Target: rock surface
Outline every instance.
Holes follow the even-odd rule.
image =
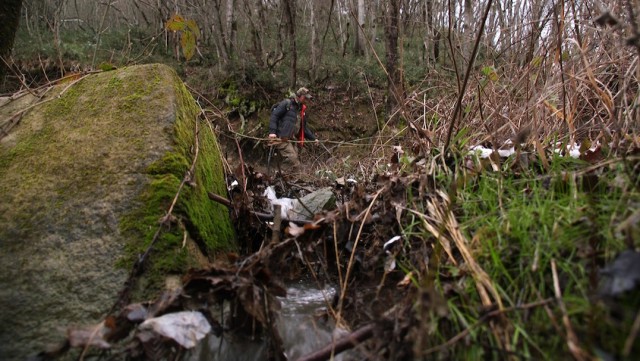
[[[311,219],[315,214],[320,212],[323,210],[327,210],[335,208],[336,203],[336,199],[330,187],[326,187],[314,191],[300,198],[300,202],[295,204],[292,211],[293,215],[293,219]]]
[[[294,220],[307,220],[312,219],[315,214],[319,213],[323,210],[329,210],[335,208],[336,204],[336,199],[330,187],[327,187],[316,190],[298,199],[288,198],[277,198],[274,188],[271,186],[266,189],[264,195],[269,201],[273,210],[275,205],[281,206],[281,217],[285,219]]]
[[[212,129],[198,119],[199,109],[173,70],[163,65],[144,65],[91,75],[73,82],[57,85],[40,100],[29,99],[30,107],[21,119],[0,136],[0,308],[0,359],[23,359],[59,339],[68,325],[94,323],[104,317],[122,288],[132,261],[140,250],[145,250],[158,226],[158,219],[165,213],[193,159],[196,123],[200,125],[198,162],[191,187],[184,187],[174,212],[180,224],[164,234],[155,253],[151,255],[152,269],[161,272],[180,272],[179,268],[203,262],[217,250],[233,248],[233,232],[226,209],[207,200],[207,190],[224,194],[225,188],[219,151]],[[0,108],[0,125],[6,125],[16,110],[5,108],[20,103],[14,100]],[[186,248],[183,235],[188,235]]]

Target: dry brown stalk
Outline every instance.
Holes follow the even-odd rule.
[[[386,188],[383,187],[376,193],[365,212],[364,216],[360,220],[361,223],[352,249],[344,280],[344,281],[341,285],[341,292],[338,305],[338,311],[336,321],[336,325],[341,325],[343,321],[341,315],[345,297],[347,291],[349,278],[354,264],[356,251],[361,234],[367,218],[378,197]]]
[[[462,101],[475,59],[478,49],[479,44],[483,34],[485,25],[487,20],[492,3],[492,0],[488,0],[483,17],[480,23],[480,25],[473,49],[464,78],[462,86],[459,89],[459,94],[450,123],[447,133],[444,147],[445,153],[449,145],[452,133],[455,127],[456,122],[461,109],[461,105]]]
[[[586,361],[594,359],[581,348],[577,336],[574,331],[565,305],[562,299],[562,295],[559,283],[555,259],[552,259],[551,262],[554,290],[557,302],[562,313],[562,320],[566,333],[567,346],[568,346],[570,352],[577,361]]]
[[[453,264],[456,264],[451,248],[451,244],[455,244],[458,251],[461,255],[475,282],[477,291],[483,305],[488,308],[497,306],[499,310],[505,310],[501,298],[490,277],[476,261],[468,246],[469,243],[461,231],[455,216],[451,210],[450,201],[448,195],[442,191],[438,191],[438,198],[432,198],[427,201],[427,205],[428,215],[409,209],[408,210],[422,218],[423,222],[427,231],[433,234],[444,248]],[[499,327],[497,323],[489,323],[496,339],[506,351],[511,351],[510,334],[507,332],[508,324],[505,319],[504,327]]]
[[[631,355],[632,348],[640,330],[640,310],[639,310],[634,321],[632,328],[625,342],[624,348],[622,353],[625,358],[627,358]]]

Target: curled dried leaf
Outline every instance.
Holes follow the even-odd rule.
[[[288,227],[285,230],[286,234],[292,237],[298,237],[305,233],[305,227],[301,227],[297,225],[294,223],[290,223]]]

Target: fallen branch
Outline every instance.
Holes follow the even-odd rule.
[[[300,358],[296,361],[319,361],[326,360],[346,350],[351,349],[366,340],[372,337],[376,326],[375,324],[368,324],[336,341],[329,344],[321,349]]]

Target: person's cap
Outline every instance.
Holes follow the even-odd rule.
[[[296,94],[298,97],[303,96],[308,99],[312,99],[313,98],[309,90],[305,87],[301,87],[296,93]]]

